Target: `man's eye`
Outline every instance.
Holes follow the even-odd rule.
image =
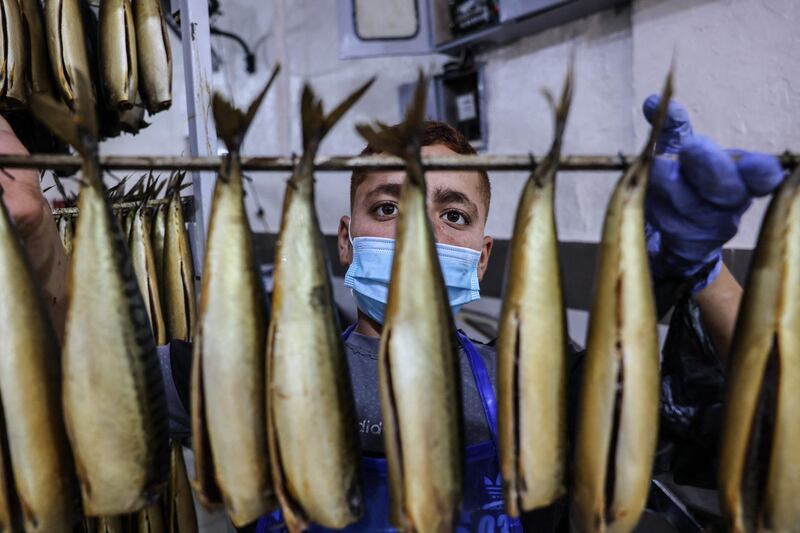
[[[397,205],[390,203],[385,203],[377,206],[376,211],[377,215],[388,217],[393,216],[397,214],[397,209],[398,209]]]
[[[452,224],[459,225],[469,225],[469,220],[465,215],[459,211],[454,210],[450,210],[442,214],[442,218],[443,218],[448,222]]]

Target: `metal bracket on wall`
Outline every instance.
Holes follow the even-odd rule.
[[[195,0],[180,0],[180,13],[182,44],[186,94],[190,152],[193,157],[203,157],[216,156],[217,140],[211,106],[213,90],[209,15],[207,2]],[[202,274],[202,259],[214,184],[216,177],[215,173],[194,171],[191,175],[195,210],[192,245],[196,274]]]

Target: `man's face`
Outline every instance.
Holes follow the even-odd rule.
[[[492,247],[492,238],[484,235],[487,212],[480,175],[473,171],[437,171],[426,173],[428,214],[436,240],[440,243],[469,248],[482,253],[478,267],[478,277],[482,280]],[[388,171],[384,172],[370,172],[362,183],[357,187],[351,210],[351,217],[345,216],[341,218],[338,235],[339,256],[343,265],[348,266],[352,260],[352,249],[348,236],[348,226],[353,238],[364,236],[394,238],[399,208],[400,191],[405,175],[405,171]],[[442,156],[455,155],[455,152],[443,145],[422,146],[422,156]]]

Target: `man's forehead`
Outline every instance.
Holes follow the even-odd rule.
[[[429,194],[438,189],[450,189],[458,191],[467,196],[476,203],[480,202],[481,196],[481,177],[476,171],[438,171],[426,172],[426,178],[427,190]],[[393,171],[379,172],[369,172],[357,190],[356,198],[364,198],[375,190],[387,190],[386,185],[402,185],[406,175],[404,171]]]

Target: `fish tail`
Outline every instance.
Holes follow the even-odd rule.
[[[303,145],[305,153],[314,153],[324,137],[350,108],[356,103],[371,86],[377,78],[373,77],[349,95],[327,115],[324,114],[322,100],[316,96],[309,84],[305,85],[302,93],[301,106],[303,141]]]
[[[425,124],[427,81],[420,69],[412,103],[407,108],[404,121],[396,126],[389,126],[379,121],[374,125],[360,124],[355,127],[360,135],[373,147],[379,151],[400,157],[407,161],[419,157],[419,150],[420,140]],[[408,172],[412,180],[422,179],[422,173]]]
[[[649,161],[652,157],[655,145],[667,115],[668,105],[673,93],[673,82],[674,62],[670,68],[662,89],[660,101],[652,126],[648,140],[640,156],[641,159]]]
[[[555,121],[554,126],[554,137],[550,153],[557,156],[560,152],[564,133],[572,101],[574,85],[574,54],[570,60],[563,84],[561,94],[557,104],[553,96],[547,89],[542,91],[553,109]]]
[[[219,93],[214,93],[212,107],[218,135],[223,141],[230,151],[238,151],[245,135],[263,100],[280,71],[280,64],[276,64],[268,81],[262,90],[251,103],[245,112],[239,109],[229,102]]]

